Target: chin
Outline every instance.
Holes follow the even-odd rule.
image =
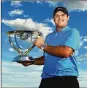
[[[65,25],[60,25],[57,27],[61,28],[65,27]]]
[[[66,26],[68,25],[60,24],[57,26],[62,28]]]

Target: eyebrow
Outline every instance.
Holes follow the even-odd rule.
[[[60,15],[67,15],[63,13],[61,14]],[[55,16],[57,16],[60,14],[55,14]]]

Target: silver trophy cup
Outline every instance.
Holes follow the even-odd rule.
[[[9,40],[10,44],[14,50],[16,50],[18,54],[18,56],[14,57],[14,60],[13,58],[12,62],[16,62],[20,63],[25,62],[29,62],[33,60],[28,54],[35,46],[33,43],[38,36],[41,36],[41,33],[33,31],[23,30],[17,30],[13,31],[8,31],[7,33]]]

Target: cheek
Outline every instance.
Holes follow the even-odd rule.
[[[53,22],[58,23],[58,18],[57,18],[53,20],[55,21]]]
[[[68,19],[64,22],[68,23]]]
[[[69,21],[67,20],[69,19],[65,18],[63,19],[64,23],[67,23]]]
[[[66,17],[65,16],[64,20],[67,21],[70,19]]]

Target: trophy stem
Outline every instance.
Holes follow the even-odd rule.
[[[27,49],[24,53],[24,55],[27,55],[35,46],[34,44],[32,47]]]

